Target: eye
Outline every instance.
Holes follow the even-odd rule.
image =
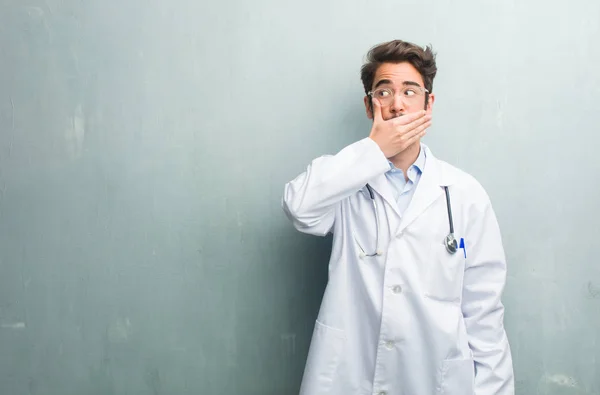
[[[408,88],[404,90],[404,95],[409,97],[412,96],[417,95],[417,91],[413,88]]]
[[[390,91],[386,89],[382,89],[382,90],[375,91],[375,96],[378,98],[386,98],[390,96],[391,94],[391,92]]]

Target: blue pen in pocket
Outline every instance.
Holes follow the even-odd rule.
[[[459,248],[462,249],[463,249],[464,255],[465,260],[467,256],[466,253],[466,249],[465,245],[464,238],[461,238],[460,241]]]

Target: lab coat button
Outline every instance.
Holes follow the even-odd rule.
[[[387,341],[386,343],[386,347],[389,349],[393,349],[395,344],[393,341]]]
[[[397,285],[392,288],[392,289],[394,293],[398,294],[402,292],[402,287],[398,285]]]
[[[377,394],[379,395],[386,395],[388,394],[384,391],[382,391]]]

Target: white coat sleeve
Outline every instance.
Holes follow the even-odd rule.
[[[304,172],[285,185],[282,201],[283,210],[291,221],[296,229],[302,232],[315,235],[324,236],[331,231],[335,220],[335,211],[337,206],[344,199],[355,193],[373,178],[384,173],[389,170],[389,164],[379,146],[370,138],[365,138],[344,148],[335,155],[323,156],[313,160]]]
[[[511,351],[504,327],[504,306],[500,300],[505,286],[507,266],[498,223],[490,202],[487,198],[485,206],[476,210],[475,217],[467,231],[465,242],[467,256],[464,277],[462,309],[466,324],[469,345],[472,351],[475,365],[475,395],[514,395],[514,380]]]

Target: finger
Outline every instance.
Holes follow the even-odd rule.
[[[423,129],[416,132],[411,135],[411,137],[403,141],[403,145],[407,147],[410,146],[426,135],[427,128],[423,128]]]
[[[398,125],[406,125],[417,120],[421,119],[426,115],[426,111],[422,110],[420,111],[406,114],[406,115],[400,117],[394,118],[394,122]]]
[[[410,139],[405,142],[405,145],[408,147],[414,144],[420,140],[418,139],[420,139],[426,135],[425,131],[423,131],[423,132],[419,134],[414,136]]]
[[[382,122],[383,120],[382,112],[380,103],[379,103],[378,99],[374,98],[372,99],[373,107],[373,120],[376,122]]]
[[[403,135],[416,128],[427,122],[431,122],[431,116],[425,116],[418,118],[407,124],[405,124],[401,126],[397,129],[399,134]]]
[[[411,141],[414,139],[417,139],[421,137],[425,134],[426,130],[430,127],[432,123],[431,121],[428,121],[418,126],[413,129],[410,130],[403,135],[402,135],[401,139],[406,142]]]

